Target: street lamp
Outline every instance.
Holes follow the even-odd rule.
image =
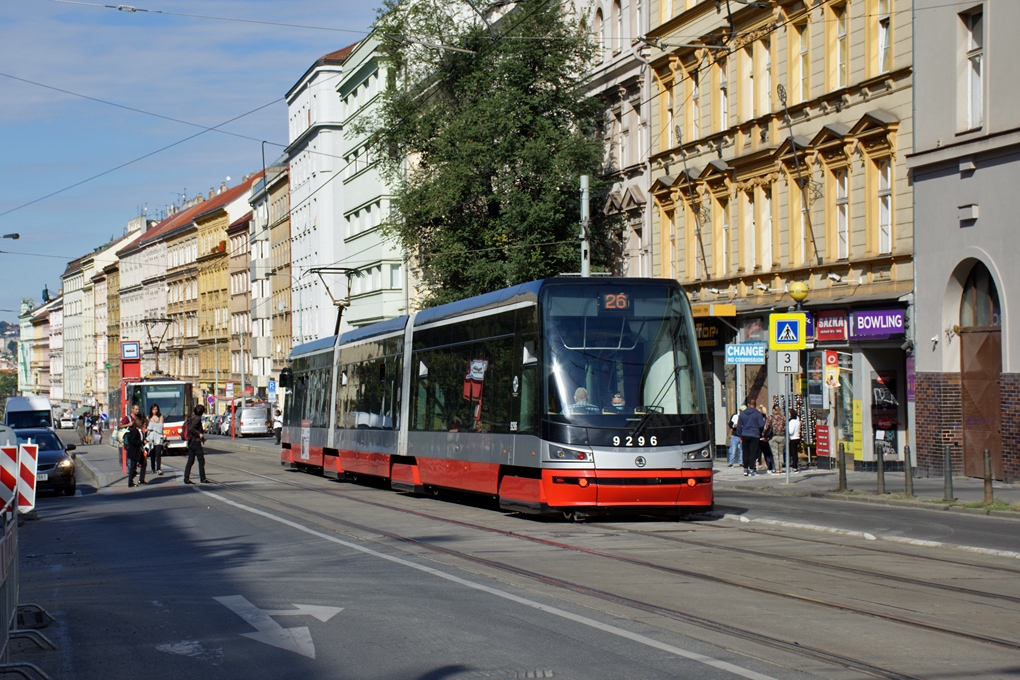
[[[12,233],[10,234],[6,234],[1,237],[4,238],[9,238],[13,240],[17,240],[21,237],[19,233]]]
[[[801,303],[808,297],[809,291],[808,287],[804,282],[798,281],[794,281],[789,284],[788,289],[789,294],[796,303],[796,310],[801,311]]]

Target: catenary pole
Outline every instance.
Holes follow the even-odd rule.
[[[580,213],[581,215],[581,228],[580,232],[581,248],[581,277],[590,277],[589,209],[589,202],[590,198],[589,187],[589,175],[581,175],[580,179],[581,197]]]

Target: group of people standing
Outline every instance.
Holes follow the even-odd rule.
[[[140,412],[140,408],[137,404],[132,407],[130,415],[126,417],[128,428],[124,441],[128,464],[128,486],[134,488],[136,472],[139,479],[138,484],[145,484],[146,460],[148,460],[153,474],[162,475],[162,456],[166,441],[164,430],[165,419],[157,404],[152,404],[147,418],[143,418]],[[207,483],[203,445],[205,439],[202,418],[206,408],[202,405],[197,405],[184,425],[189,456],[184,471],[184,484],[191,484],[190,475],[194,462],[198,461],[201,483]]]
[[[758,408],[755,399],[748,399],[744,409],[733,415],[730,422],[731,434],[728,462],[729,468],[737,464],[738,454],[742,454],[741,459],[744,476],[756,476],[759,460],[764,459],[766,474],[774,474],[778,472],[775,462],[777,458],[782,463],[785,455],[787,437],[789,440],[789,464],[792,472],[799,473],[799,451],[801,443],[800,421],[797,412],[791,408],[788,422],[778,405],[774,406],[771,415],[767,415],[764,407]]]

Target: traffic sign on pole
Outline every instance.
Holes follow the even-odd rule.
[[[769,350],[803,350],[806,346],[806,314],[802,312],[780,313],[771,314],[769,318]]]
[[[780,350],[776,352],[777,362],[777,372],[784,374],[800,373],[800,351],[794,351]]]

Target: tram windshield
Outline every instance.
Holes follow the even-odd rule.
[[[152,404],[158,404],[160,411],[166,422],[178,422],[184,420],[186,408],[186,391],[189,387],[184,383],[140,383],[133,386],[131,402],[140,406],[142,415],[147,417]]]
[[[689,304],[679,288],[662,284],[621,284],[607,281],[603,287],[589,283],[559,285],[543,290],[543,312],[547,382],[545,393],[545,412],[550,420],[588,426],[623,427],[652,413],[670,416],[706,414],[705,399]]]

